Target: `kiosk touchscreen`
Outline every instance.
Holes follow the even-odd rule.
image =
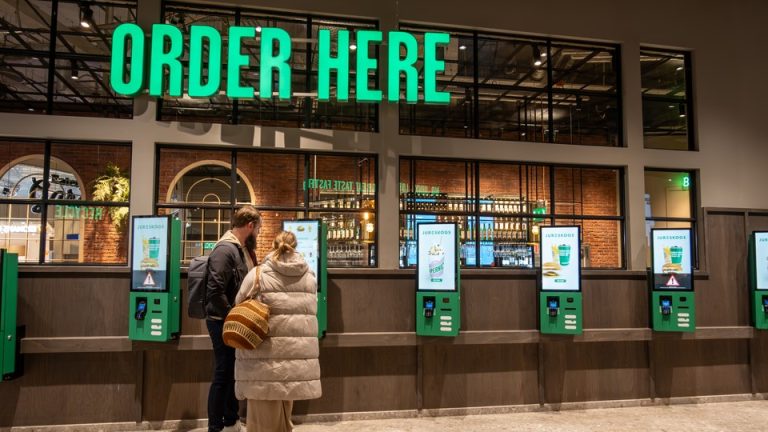
[[[22,375],[22,367],[20,351],[20,340],[23,336],[23,327],[17,327],[18,279],[18,254],[9,253],[3,249],[0,253],[0,287],[0,334],[3,338],[0,342],[0,370],[3,380],[9,380]]]
[[[129,306],[129,338],[133,340],[162,342],[177,338],[180,331],[180,269],[181,225],[180,221],[170,216],[133,216],[132,221],[131,280]]]
[[[291,232],[297,237],[297,251],[301,253],[316,276],[317,280],[317,305],[318,337],[322,338],[325,334],[327,329],[327,227],[318,219],[308,219],[304,220],[283,221],[283,230]]]
[[[755,328],[764,330],[768,329],[768,232],[753,232],[750,238],[749,263],[750,270],[751,312],[752,322]]]
[[[416,334],[420,336],[458,336],[460,327],[460,270],[458,248],[458,228],[456,223],[418,223],[417,228],[417,271],[416,314]]]
[[[581,334],[583,325],[581,282],[581,261],[580,228],[576,226],[561,226],[547,227],[540,227],[540,247],[541,259],[539,304],[540,332],[550,334]]]
[[[651,229],[651,279],[652,286],[650,303],[652,327],[654,331],[677,332],[695,332],[695,300],[693,288],[692,254],[693,246],[691,229],[684,229]]]

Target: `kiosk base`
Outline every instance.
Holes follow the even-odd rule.
[[[416,298],[416,334],[419,336],[456,336],[459,334],[460,322],[460,296],[458,292],[443,293],[435,292],[417,291]]]
[[[540,306],[539,310],[540,322],[540,332],[546,334],[571,334],[576,335],[582,333],[582,293],[578,292],[569,293],[563,292],[540,292]]]
[[[768,291],[762,290],[763,291],[752,290],[753,306],[753,315],[754,327],[757,329],[768,330]]]
[[[170,308],[175,306],[169,305],[170,297],[169,292],[161,292],[157,293],[147,292],[131,292],[129,303],[129,339],[140,341],[149,341],[164,342],[175,338],[178,334],[178,329],[171,328],[171,322],[169,314]]]
[[[676,291],[653,291],[651,298],[652,329],[655,331],[674,332],[695,332],[695,296],[693,292],[689,291],[684,292]]]

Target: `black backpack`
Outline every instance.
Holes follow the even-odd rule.
[[[206,319],[207,315],[206,311],[207,297],[208,256],[204,255],[192,259],[188,268],[188,277],[187,281],[188,293],[188,317],[198,319]],[[240,283],[239,277],[235,282],[239,288]],[[216,247],[222,244],[229,244],[225,242],[216,245]],[[235,275],[239,274],[235,269]]]
[[[188,278],[187,282],[188,292],[188,317],[198,319],[205,319],[207,315],[206,310],[207,296],[208,256],[200,256],[192,259],[188,268]]]

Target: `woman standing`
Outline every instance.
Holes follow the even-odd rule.
[[[235,378],[236,382],[235,391],[238,399],[247,399],[248,406],[246,427],[248,432],[283,432],[292,430],[291,414],[294,400],[314,399],[321,396],[320,370],[318,358],[317,287],[316,278],[301,255],[294,250],[297,244],[295,234],[281,231],[275,238],[272,251],[261,266],[250,271],[245,278],[237,295],[236,304],[248,298],[257,298],[270,307],[269,330],[268,337],[254,350],[236,350]]]

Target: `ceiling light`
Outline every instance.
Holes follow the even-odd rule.
[[[258,27],[257,25],[255,29],[256,31],[257,32],[261,32],[262,30],[262,28],[259,24]]]
[[[462,45],[459,46],[459,50],[466,50],[467,46],[462,44]]]
[[[79,69],[76,60],[72,60],[70,61],[71,69],[71,77],[74,81],[79,79]]]
[[[676,69],[676,71],[682,71],[684,69],[683,66],[678,66]]]
[[[350,45],[349,49],[353,51],[357,49],[357,47],[354,43]]]
[[[534,65],[537,66],[541,66],[542,64],[542,60],[541,62],[540,58],[538,58],[534,61]]]
[[[680,118],[686,117],[686,106],[684,103],[680,103],[678,107],[679,115]]]
[[[92,24],[93,18],[93,10],[87,5],[81,5],[80,9],[81,15],[81,19],[80,23],[81,27],[86,28],[90,28]]]
[[[30,112],[34,112],[34,108],[30,108],[32,107],[28,108],[29,113]]]

